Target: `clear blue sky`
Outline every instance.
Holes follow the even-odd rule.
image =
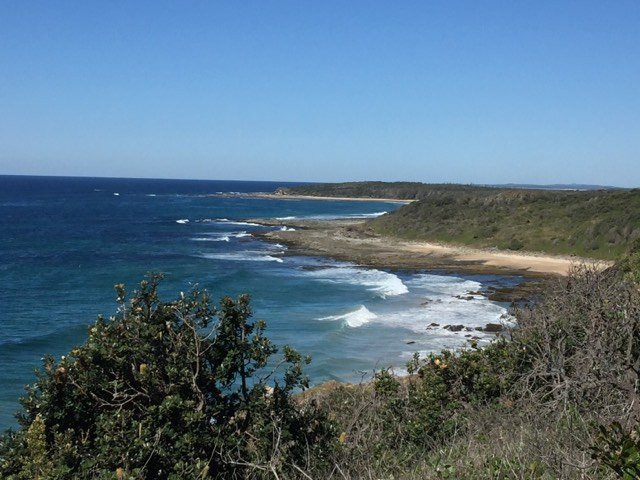
[[[227,2],[151,1],[55,1],[1,0],[0,5],[0,173],[185,178],[327,181],[376,179],[476,183],[587,183],[640,186],[640,0],[514,1],[231,1]]]

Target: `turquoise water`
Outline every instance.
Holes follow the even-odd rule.
[[[376,368],[394,365],[400,371],[413,351],[430,351],[461,344],[470,332],[453,333],[441,327],[451,324],[473,327],[500,320],[506,307],[479,297],[471,302],[454,297],[493,284],[514,282],[518,279],[487,276],[465,277],[428,272],[393,272],[364,268],[323,258],[288,255],[284,246],[265,243],[252,236],[265,228],[242,221],[250,217],[338,218],[343,217],[372,217],[397,208],[397,204],[381,202],[278,200],[206,196],[218,192],[272,191],[285,183],[206,181],[109,179],[0,176],[0,300],[3,314],[0,320],[0,429],[12,425],[19,398],[45,353],[61,356],[85,339],[87,326],[101,313],[107,316],[115,312],[113,284],[124,283],[131,290],[148,271],[164,272],[166,278],[161,289],[168,298],[196,283],[218,297],[250,293],[256,317],[268,321],[268,336],[278,344],[289,344],[314,358],[308,370],[314,384],[327,379],[356,381]],[[440,327],[427,328],[433,322]]]

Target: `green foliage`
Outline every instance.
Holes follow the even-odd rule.
[[[592,449],[594,458],[600,461],[614,470],[619,476],[625,480],[634,480],[640,478],[640,426],[630,431],[625,431],[619,422],[614,422],[608,427],[601,427],[600,435],[597,437],[596,442]]]
[[[467,189],[478,187],[470,187],[454,185],[427,185],[417,182],[394,182],[366,181],[364,182],[355,182],[312,184],[286,188],[280,188],[278,191],[285,194],[297,195],[362,198],[378,198],[401,199],[412,200],[422,198],[427,189]]]
[[[513,340],[528,352],[529,367],[518,381],[521,390],[534,398],[537,404],[550,411],[561,412],[571,404],[585,411],[599,411],[603,414],[617,406],[640,401],[640,306],[640,293],[636,287],[625,280],[616,269],[603,271],[590,267],[575,267],[570,276],[551,285],[538,303],[517,310],[518,328],[513,331]]]
[[[640,284],[640,239],[635,241],[626,254],[619,263],[621,270],[627,279],[637,284]]]
[[[410,374],[416,374],[403,384],[386,369],[376,375],[374,384],[376,393],[382,401],[381,413],[390,427],[384,440],[388,448],[399,442],[395,436],[402,425],[403,441],[424,448],[429,448],[463,428],[466,412],[481,406],[496,405],[499,399],[504,399],[515,380],[523,362],[521,352],[515,345],[500,338],[483,349],[474,344],[470,348],[455,352],[444,350],[439,355],[433,354],[422,360],[417,354],[407,366]]]
[[[132,478],[177,479],[240,475],[253,469],[286,471],[304,463],[311,453],[318,463],[329,452],[334,435],[331,424],[311,406],[301,407],[292,400],[292,392],[309,385],[301,367],[309,361],[290,348],[284,348],[283,374],[269,370],[269,358],[278,351],[264,335],[265,322],[252,322],[248,296],[222,299],[219,309],[214,308],[206,292],[193,291],[169,303],[160,302],[157,290],[159,276],[152,276],[128,302],[123,286],[117,285],[119,314],[107,321],[102,317],[89,329],[88,341],[57,362],[51,357],[45,358],[43,370],[22,400],[23,410],[19,415],[20,431],[5,434],[0,445],[0,477],[8,479],[37,478],[47,479]],[[266,377],[273,380],[273,388],[267,388]]]
[[[411,239],[448,242],[475,246],[517,250],[540,251],[558,254],[570,254],[603,259],[616,259],[640,237],[640,190],[624,190],[620,189],[577,191],[517,189],[448,184],[426,184],[414,182],[349,182],[330,184],[316,184],[280,189],[283,193],[316,196],[371,198],[389,198],[418,200],[395,211],[369,221],[367,225],[376,233]]]
[[[264,337],[265,322],[252,321],[248,297],[222,299],[219,307],[212,306],[206,293],[194,291],[166,304],[157,299],[157,276],[142,285],[129,302],[122,286],[118,286],[119,315],[108,320],[100,318],[90,329],[88,341],[57,362],[48,356],[36,382],[24,397],[19,430],[0,437],[0,479],[257,478],[360,478],[459,479],[558,478],[579,479],[637,478],[640,473],[640,388],[640,292],[623,260],[618,268],[575,267],[566,278],[553,281],[536,304],[514,310],[518,327],[482,348],[474,344],[455,352],[447,350],[422,358],[417,355],[407,364],[408,377],[397,377],[389,370],[381,370],[371,383],[360,385],[330,383],[297,394],[309,384],[301,368],[310,360],[285,346],[281,361],[272,360],[277,348]]]
[[[447,242],[482,247],[576,255],[601,259],[618,259],[640,236],[640,189],[626,190],[619,189],[582,191],[517,189],[448,184],[426,184],[414,182],[349,182],[345,183],[316,184],[280,189],[281,193],[316,196],[371,198],[387,198],[419,200],[366,223],[376,233],[410,239]]]

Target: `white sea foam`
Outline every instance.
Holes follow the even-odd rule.
[[[363,304],[358,309],[344,314],[322,317],[318,320],[329,321],[343,321],[347,326],[355,328],[370,322],[378,317],[376,314],[367,309]]]
[[[175,223],[181,224],[185,224],[189,223],[189,219],[179,219],[175,221],[177,222]]]
[[[251,237],[251,234],[244,231],[239,232],[199,232],[200,237],[191,238],[191,240],[196,241],[222,241],[229,242],[231,238],[238,238]]]
[[[226,218],[217,218],[215,219],[204,219],[198,220],[195,222],[204,223],[215,223],[232,225],[251,226],[262,226],[253,222],[236,221],[230,220]]]
[[[282,263],[283,259],[273,256],[273,252],[268,252],[272,254],[258,251],[244,251],[242,252],[218,253],[206,253],[201,255],[202,257],[210,259],[236,261],[269,261]]]
[[[189,240],[195,241],[202,242],[218,242],[222,241],[225,242],[229,242],[231,237],[224,235],[223,236],[219,236],[215,237],[211,236],[203,237],[194,237]]]
[[[147,197],[155,197],[158,195],[154,194],[146,194]]]
[[[476,336],[481,336],[476,327],[484,327],[488,323],[503,323],[504,317],[507,312],[504,308],[487,300],[463,300],[455,299],[448,301],[437,299],[426,305],[418,307],[412,307],[387,313],[381,321],[388,325],[403,327],[419,333],[429,332],[442,337],[458,337],[465,338],[464,334],[472,334]],[[455,332],[445,328],[447,326],[462,326],[462,330]],[[429,326],[436,323],[438,326]]]
[[[460,277],[429,274],[418,274],[413,276],[408,281],[409,286],[415,289],[432,291],[444,295],[465,295],[471,292],[475,292],[481,289],[482,284],[476,281],[465,279]]]
[[[113,195],[115,196],[119,196],[120,194],[121,193],[114,192]]]
[[[280,229],[280,231],[295,231],[295,228],[284,226],[283,225]]]
[[[348,267],[326,268],[315,270],[306,271],[307,275],[324,282],[335,283],[344,283],[354,285],[361,285],[383,297],[400,295],[408,293],[409,290],[399,277],[394,274],[374,269],[368,269],[349,266]]]
[[[327,214],[305,215],[298,216],[276,217],[277,220],[290,220],[294,219],[313,220],[331,220],[348,219],[371,218],[375,218],[382,215],[389,213],[386,211],[380,211],[382,212],[364,213],[342,214]]]
[[[412,306],[385,314],[384,321],[389,324],[405,327],[415,331],[424,333],[428,325],[437,324],[429,328],[430,333],[443,337],[458,337],[465,339],[464,335],[486,336],[475,329],[479,327],[485,327],[487,323],[509,324],[510,320],[507,310],[500,305],[489,300],[483,296],[474,293],[482,287],[479,282],[458,277],[427,274],[419,274],[406,281],[414,296],[417,293],[418,297]],[[460,332],[454,332],[443,327],[449,326],[460,326],[464,327]]]

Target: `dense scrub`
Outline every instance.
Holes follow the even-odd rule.
[[[450,242],[481,247],[496,247],[502,249],[538,251],[560,254],[569,254],[604,259],[617,259],[640,235],[640,190],[600,190],[578,191],[516,189],[444,184],[426,184],[414,182],[353,182],[347,183],[306,185],[281,190],[285,193],[321,196],[387,198],[419,200],[368,222],[368,227],[376,233],[411,239]]]
[[[317,196],[366,198],[382,198],[412,200],[423,198],[433,192],[489,192],[494,189],[489,188],[449,184],[426,184],[418,182],[393,182],[367,181],[363,182],[329,183],[304,185],[279,189],[278,191],[285,194]]]
[[[612,190],[573,192],[521,190],[476,189],[472,190],[435,190],[418,201],[368,222],[368,226],[377,233],[410,239],[449,242],[482,247],[495,247],[503,249],[537,251],[561,254],[570,254],[603,259],[615,259],[625,252],[634,241],[640,237],[640,190]]]
[[[640,391],[640,290],[614,270],[603,272],[587,267],[575,269],[568,278],[550,283],[541,303],[516,310],[520,327],[512,331],[509,339],[499,339],[482,349],[473,346],[455,353],[445,351],[412,361],[408,367],[415,375],[400,379],[385,371],[379,373],[371,386],[340,386],[319,395],[345,433],[345,444],[336,463],[348,478],[425,478],[478,479],[547,478],[580,479],[613,478],[627,472],[630,479],[640,475],[640,444],[638,430]]]
[[[159,302],[155,282],[145,283],[128,304],[120,288],[120,314],[110,321],[100,320],[91,328],[88,342],[58,362],[47,358],[43,372],[24,398],[19,431],[5,434],[0,445],[0,478],[264,478],[543,479],[578,479],[637,478],[640,473],[640,290],[636,281],[637,248],[615,268],[604,271],[589,267],[576,267],[567,278],[552,281],[538,303],[515,309],[519,327],[481,349],[475,343],[457,352],[445,351],[422,358],[416,355],[408,365],[410,376],[398,377],[388,370],[379,371],[372,382],[363,385],[327,384],[304,391],[303,358],[289,348],[284,350],[282,375],[268,374],[275,348],[263,335],[264,323],[251,322],[247,299],[225,299],[215,311],[205,294],[195,292],[168,303]]]
[[[3,435],[0,445],[0,478],[5,479],[190,479],[222,476],[226,478],[245,477],[256,469],[289,473],[307,467],[308,458],[321,465],[333,438],[330,421],[310,406],[301,407],[292,402],[292,392],[308,384],[301,368],[306,359],[287,347],[278,365],[285,369],[279,374],[268,370],[270,358],[277,350],[263,335],[264,322],[252,322],[247,296],[237,299],[223,298],[219,308],[214,308],[206,294],[196,291],[170,302],[161,302],[157,295],[157,276],[142,283],[140,289],[128,303],[123,288],[118,286],[119,314],[108,321],[101,318],[90,328],[88,341],[58,361],[48,356],[37,380],[22,400],[23,410],[19,416],[20,430]]]

